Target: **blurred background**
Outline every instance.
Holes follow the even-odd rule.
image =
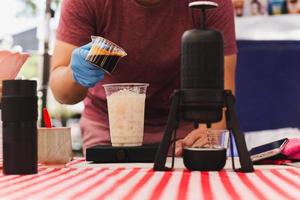
[[[297,131],[300,126],[300,29],[300,0],[233,0],[236,19],[236,30],[238,43],[237,86],[236,94],[237,98],[238,113],[242,130],[251,133],[257,131],[290,128]],[[18,77],[37,80],[39,86],[40,108],[47,107],[52,117],[55,126],[71,126],[74,151],[81,151],[80,131],[78,125],[81,111],[83,107],[82,103],[70,106],[62,105],[56,102],[47,86],[48,85],[49,69],[54,42],[55,34],[60,14],[61,0],[0,0],[0,49],[6,49],[29,52],[31,56],[22,69]]]
[[[0,49],[7,49],[17,51],[29,52],[31,56],[24,65],[17,78],[37,80],[39,91],[39,116],[43,107],[47,107],[52,118],[54,126],[72,126],[72,146],[75,151],[80,151],[82,146],[81,143],[80,131],[78,125],[81,111],[83,107],[82,103],[70,106],[62,105],[55,101],[51,92],[47,87],[48,83],[49,71],[51,59],[55,38],[55,31],[58,25],[60,13],[61,0],[0,0]],[[40,125],[41,125],[41,117],[39,117]]]

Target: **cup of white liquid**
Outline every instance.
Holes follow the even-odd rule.
[[[118,83],[114,84],[104,84],[103,86],[105,90],[107,99],[110,134],[112,146],[141,146],[143,142],[144,126],[145,105],[146,91],[149,84],[145,83]]]

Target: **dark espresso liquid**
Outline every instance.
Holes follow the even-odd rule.
[[[120,51],[115,51],[107,47],[105,48],[101,48],[95,45],[95,46],[92,47],[86,59],[88,61],[92,64],[103,69],[105,71],[110,74],[115,68],[120,58],[123,57],[125,52],[123,53]]]
[[[217,149],[203,149],[199,148],[199,149],[195,148],[191,148],[189,149],[184,149],[183,152],[183,157],[185,166],[190,170],[195,171],[193,170],[200,171],[218,171],[222,169],[225,165],[227,157],[226,154],[226,150],[225,148]]]
[[[87,58],[88,61],[94,65],[95,65],[101,68],[107,72],[110,73],[113,71],[116,66],[118,62],[121,57],[122,56],[116,55],[89,55]]]

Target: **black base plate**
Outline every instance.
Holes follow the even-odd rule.
[[[89,148],[86,151],[86,160],[88,161],[92,161],[95,163],[153,163],[158,146],[158,144],[143,144],[145,145],[134,147],[113,147],[109,145],[100,145]]]

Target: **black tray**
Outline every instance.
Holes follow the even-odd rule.
[[[150,163],[154,162],[155,155],[158,147],[158,144],[146,144],[141,146],[135,147],[113,147],[109,145],[100,145],[89,148],[86,151],[86,161],[92,161],[95,163]]]

